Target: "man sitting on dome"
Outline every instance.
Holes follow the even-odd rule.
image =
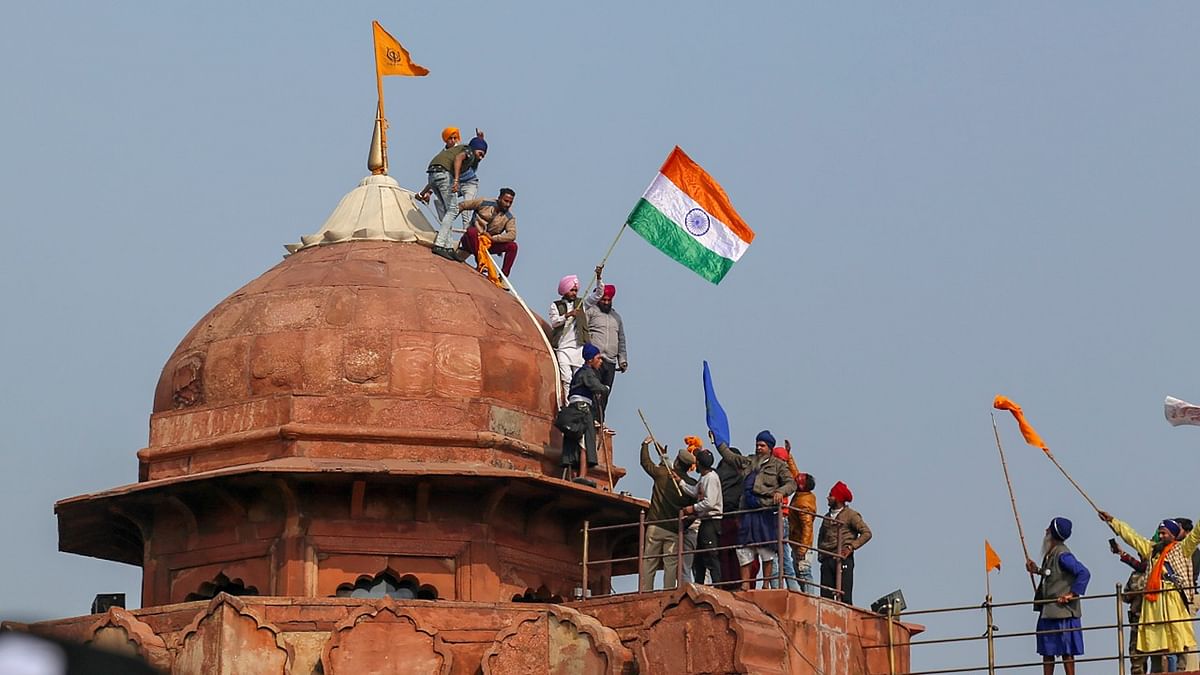
[[[488,252],[494,254],[504,253],[504,261],[501,270],[506,278],[510,275],[518,250],[516,239],[517,230],[516,221],[510,210],[515,196],[515,191],[507,187],[501,189],[497,198],[493,200],[475,199],[462,202],[459,206],[463,212],[473,211],[474,215],[459,244],[458,259],[464,260],[473,255],[478,258],[481,236],[486,236],[491,242]]]

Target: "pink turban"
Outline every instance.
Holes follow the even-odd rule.
[[[573,288],[578,288],[579,281],[577,275],[566,275],[559,281],[557,289],[560,295],[564,295]]]

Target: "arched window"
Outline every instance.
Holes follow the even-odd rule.
[[[230,580],[224,573],[220,573],[211,581],[202,583],[196,591],[187,595],[185,601],[194,601],[211,599],[221,592],[236,596],[254,596],[259,595],[258,589],[253,586],[247,587],[241,578]]]
[[[561,597],[550,592],[546,586],[542,585],[536,590],[528,588],[523,594],[517,594],[512,597],[512,602],[527,603],[560,603],[563,601]]]
[[[436,588],[428,584],[422,585],[414,575],[406,575],[398,581],[390,572],[384,571],[372,577],[366,575],[360,576],[354,584],[346,583],[339,585],[336,592],[336,597],[368,598],[390,597],[397,599],[412,599],[435,600],[439,597]]]

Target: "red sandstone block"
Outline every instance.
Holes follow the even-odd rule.
[[[390,386],[393,393],[415,397],[427,397],[434,391],[434,372],[433,335],[423,332],[403,332],[392,334],[392,368]]]
[[[284,332],[256,336],[251,345],[249,358],[250,390],[252,395],[258,395],[279,392],[290,392],[300,388],[302,381],[302,372],[301,359],[303,354],[304,334],[297,332]]]

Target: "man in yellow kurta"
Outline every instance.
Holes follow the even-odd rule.
[[[1191,554],[1200,543],[1200,528],[1196,528],[1184,538],[1179,539],[1182,529],[1175,520],[1163,520],[1158,527],[1158,543],[1154,542],[1138,534],[1132,527],[1104,512],[1099,512],[1100,518],[1109,524],[1112,530],[1148,561],[1146,589],[1135,647],[1138,651],[1151,654],[1151,672],[1165,672],[1165,654],[1196,650],[1197,643],[1189,609],[1193,602]]]

